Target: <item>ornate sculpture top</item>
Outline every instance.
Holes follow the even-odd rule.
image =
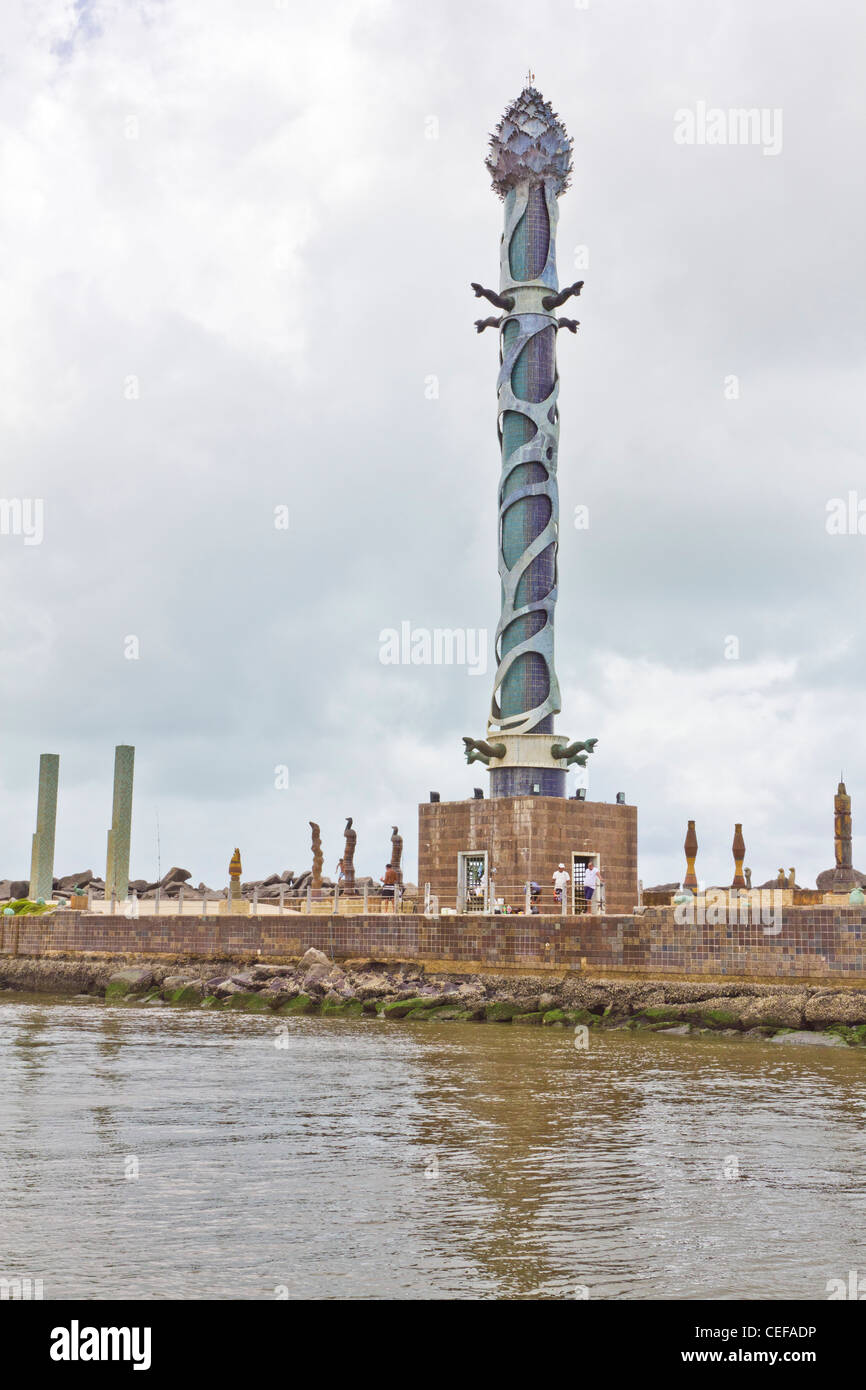
[[[491,174],[494,188],[501,198],[520,183],[538,184],[549,182],[557,198],[568,187],[572,168],[572,142],[557,114],[534,87],[526,86],[518,98],[509,105],[490,140],[491,151],[485,162]]]
[[[229,875],[232,880],[239,882],[242,871],[241,857],[239,848],[235,848],[229,864]]]

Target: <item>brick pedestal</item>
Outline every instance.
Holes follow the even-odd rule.
[[[572,854],[598,854],[606,888],[606,911],[613,914],[630,914],[638,899],[637,852],[637,807],[539,796],[519,796],[455,802],[423,803],[419,806],[419,890],[427,882],[443,907],[455,905],[458,883],[458,856],[462,853],[487,853],[495,893],[511,905],[522,908],[524,882],[535,879],[542,887],[541,911],[554,912],[552,876],[560,861],[572,872]]]

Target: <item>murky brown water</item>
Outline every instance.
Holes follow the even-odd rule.
[[[591,1037],[589,1051],[576,1050],[572,1032],[511,1026],[288,1020],[6,997],[0,1005],[0,1276],[42,1278],[45,1298],[503,1297],[590,1298],[722,1299],[736,1297],[826,1299],[826,1281],[866,1267],[866,1056],[861,1053],[613,1033]]]

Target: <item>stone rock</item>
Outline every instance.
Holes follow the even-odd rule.
[[[298,983],[282,976],[269,981],[265,988],[264,994],[281,999],[290,999],[301,993]]]
[[[55,887],[68,891],[77,886],[84,888],[95,878],[92,870],[86,870],[77,874],[67,875],[55,881]]]
[[[11,900],[11,883],[9,880],[0,881],[0,901]]]
[[[673,1036],[688,1036],[690,1033],[690,1028],[687,1024],[655,1030],[658,1035]]]
[[[162,986],[170,990],[180,988],[192,983],[200,983],[187,975],[174,974],[163,977]]]
[[[768,1039],[769,1042],[785,1045],[813,1045],[829,1047],[848,1047],[842,1038],[835,1034],[810,1032],[806,1031],[793,1031],[788,1033],[782,1033]]]
[[[327,966],[318,964],[314,966],[303,974],[303,984],[305,989],[309,989],[319,987],[325,990],[346,989],[348,982],[347,977],[344,971],[338,967],[329,964]]]
[[[300,971],[305,971],[315,965],[324,964],[330,966],[331,962],[325,954],[316,948],[309,948],[302,957],[298,967]]]
[[[191,872],[178,867],[174,865],[160,881],[160,887],[165,888],[172,884],[177,884],[184,883],[191,878]]]
[[[807,996],[803,993],[780,994],[754,998],[740,1012],[740,1021],[744,1027],[767,1026],[799,1029],[803,1027]]]
[[[216,976],[204,982],[206,994],[221,998],[240,992],[247,992],[244,987],[235,983],[230,977],[222,976]]]
[[[816,885],[818,890],[822,892],[833,892],[833,882],[836,870],[835,868],[820,872],[816,878]],[[862,888],[866,887],[866,874],[853,868],[851,873],[858,886]]]
[[[128,967],[113,973],[109,978],[108,984],[123,982],[134,988],[145,988],[154,982],[154,972],[146,967]]]
[[[29,881],[12,881],[9,885],[11,899],[16,899],[26,897],[29,891]]]
[[[812,1025],[823,1026],[838,1023],[854,1026],[866,1023],[866,994],[860,993],[838,992],[840,993],[819,993],[811,996],[807,1001],[805,1008],[805,1021]]]
[[[537,1003],[537,1010],[543,1013],[552,1009],[556,1006],[557,1000],[555,995],[549,992],[544,992],[538,996]]]
[[[395,992],[393,983],[387,975],[374,975],[366,974],[355,979],[353,983],[354,996],[361,1000],[365,1000],[384,997]]]

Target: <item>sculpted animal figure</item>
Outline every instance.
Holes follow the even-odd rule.
[[[505,744],[500,742],[489,742],[485,740],[463,736],[466,759],[469,764],[477,761],[487,765],[491,758],[501,758],[505,756],[506,748]]]
[[[345,841],[345,847],[342,862],[342,871],[344,884],[348,888],[354,888],[355,881],[354,856],[357,839],[357,834],[353,827],[353,818],[348,816],[344,833]]]
[[[588,756],[592,754],[598,742],[597,737],[582,741],[576,741],[569,744],[555,743],[551,748],[551,756],[556,759],[563,759],[569,764],[574,763],[582,767],[586,765]]]

